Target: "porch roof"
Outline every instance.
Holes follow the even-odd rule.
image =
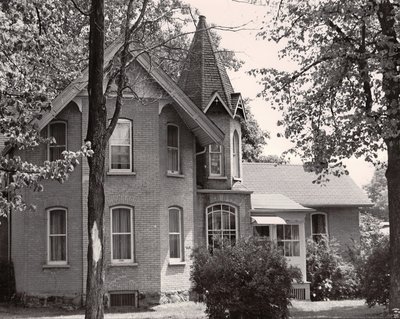
[[[281,194],[251,194],[251,198],[252,212],[281,212],[285,212],[302,211],[300,212],[314,211],[314,209],[305,207],[296,202],[289,198]]]

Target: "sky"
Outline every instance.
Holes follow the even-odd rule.
[[[279,112],[272,109],[265,100],[256,97],[262,88],[255,78],[245,73],[253,68],[274,67],[281,69],[292,69],[296,66],[288,61],[279,60],[278,55],[279,47],[274,43],[270,43],[256,37],[267,12],[267,6],[247,4],[244,0],[240,2],[230,0],[183,0],[200,10],[200,14],[205,15],[208,23],[226,27],[245,26],[239,31],[216,31],[221,37],[221,47],[234,51],[239,58],[245,62],[239,72],[228,71],[235,92],[240,92],[244,98],[250,98],[251,111],[262,129],[270,132],[271,138],[264,150],[265,155],[273,154],[279,155],[290,147],[291,143],[283,138],[278,138],[277,133],[282,132],[282,128],[275,125],[281,117]],[[360,186],[368,184],[372,177],[374,169],[371,163],[367,163],[362,159],[356,159],[352,158],[345,163],[354,181]],[[292,158],[290,162],[294,164],[299,164],[301,160]]]

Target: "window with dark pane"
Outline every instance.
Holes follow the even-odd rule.
[[[233,135],[233,147],[232,145],[233,153],[233,164],[232,162],[233,170],[233,177],[239,178],[240,176],[240,157],[239,140],[239,136],[236,130]]]
[[[217,144],[211,144],[209,147],[210,176],[222,176],[223,174],[222,163],[223,165],[223,157],[222,146]]]
[[[327,234],[327,219],[326,214],[320,213],[316,213],[311,215],[311,225],[312,237],[315,241],[319,241],[320,240],[322,236],[326,236]]]
[[[168,172],[171,173],[178,174],[179,172],[179,164],[180,166],[179,159],[179,130],[178,126],[170,124],[167,127],[167,166]]]
[[[48,145],[49,155],[48,157],[50,161],[54,161],[59,159],[63,159],[62,152],[67,149],[67,126],[65,122],[54,122],[49,124],[48,129],[48,137],[54,138],[54,141]]]

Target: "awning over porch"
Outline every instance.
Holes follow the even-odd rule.
[[[252,221],[258,224],[259,225],[278,225],[287,224],[285,220],[283,218],[276,216],[251,216]]]
[[[289,198],[281,194],[256,194],[252,193],[251,196],[251,204],[252,208],[251,212],[257,213],[258,212],[294,212],[298,211],[299,212],[303,212],[314,211],[314,209],[305,207],[296,202]]]

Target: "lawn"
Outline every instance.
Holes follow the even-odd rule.
[[[290,310],[291,318],[383,318],[384,307],[367,308],[363,300],[347,300],[345,301],[328,301],[320,302],[298,301],[293,301]],[[149,309],[132,312],[107,313],[105,317],[108,319],[151,319],[155,318],[174,319],[205,319],[207,318],[204,312],[205,308],[204,304],[189,302],[171,304],[161,305]],[[0,305],[0,318],[5,319],[41,318],[48,319],[83,319],[83,311],[78,311],[70,312],[58,309],[50,308],[32,308],[10,307]]]

